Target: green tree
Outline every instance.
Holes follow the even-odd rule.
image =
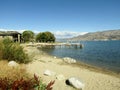
[[[38,42],[42,42],[41,38],[42,34],[41,32],[37,34],[36,37],[36,41]]]
[[[34,38],[34,32],[30,31],[31,30],[27,30],[23,32],[22,35],[24,41],[27,42],[32,41]]]
[[[46,41],[49,42],[55,42],[55,37],[53,33],[52,35],[52,33],[47,31],[46,33],[45,31],[46,37]]]
[[[48,32],[44,32],[37,34],[36,39],[36,41],[41,42],[55,42],[55,38],[54,34],[51,34],[53,33],[46,31]]]

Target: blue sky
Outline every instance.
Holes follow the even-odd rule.
[[[82,34],[86,32],[94,32],[99,31],[116,29],[120,29],[120,0],[0,0],[0,30],[15,30],[20,31],[27,30],[31,30],[35,32],[51,31],[52,32],[58,37],[70,37],[78,35],[82,33]]]

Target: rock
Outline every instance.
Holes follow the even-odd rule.
[[[44,75],[51,76],[52,75],[51,71],[47,70],[45,70]]]
[[[71,64],[72,63],[76,63],[76,60],[72,58],[68,57],[64,57],[63,60],[65,62]]]
[[[58,57],[54,56],[54,60],[55,59]]]
[[[84,83],[77,78],[73,77],[72,77],[66,80],[66,82],[67,85],[70,85],[79,90],[83,90],[83,89],[85,85]]]
[[[64,80],[65,79],[64,75],[60,74],[61,75],[57,75],[56,78],[56,79],[60,80]]]
[[[55,75],[55,72],[53,72],[49,70],[45,70],[44,75],[49,76],[51,76]]]
[[[13,67],[17,67],[19,64],[14,61],[10,61],[9,63],[8,61],[8,66]]]

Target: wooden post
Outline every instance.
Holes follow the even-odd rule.
[[[20,34],[18,34],[18,41],[20,44]]]

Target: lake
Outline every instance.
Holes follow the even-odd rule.
[[[88,64],[96,66],[102,68],[116,72],[120,73],[120,41],[118,40],[114,41],[79,41],[79,43],[83,44],[84,47],[82,49],[78,48],[73,48],[63,47],[61,48],[57,46],[53,48],[49,48],[45,49],[44,47],[43,51],[44,51],[51,55],[56,56],[61,58],[66,57],[70,57],[76,59],[78,61]]]

